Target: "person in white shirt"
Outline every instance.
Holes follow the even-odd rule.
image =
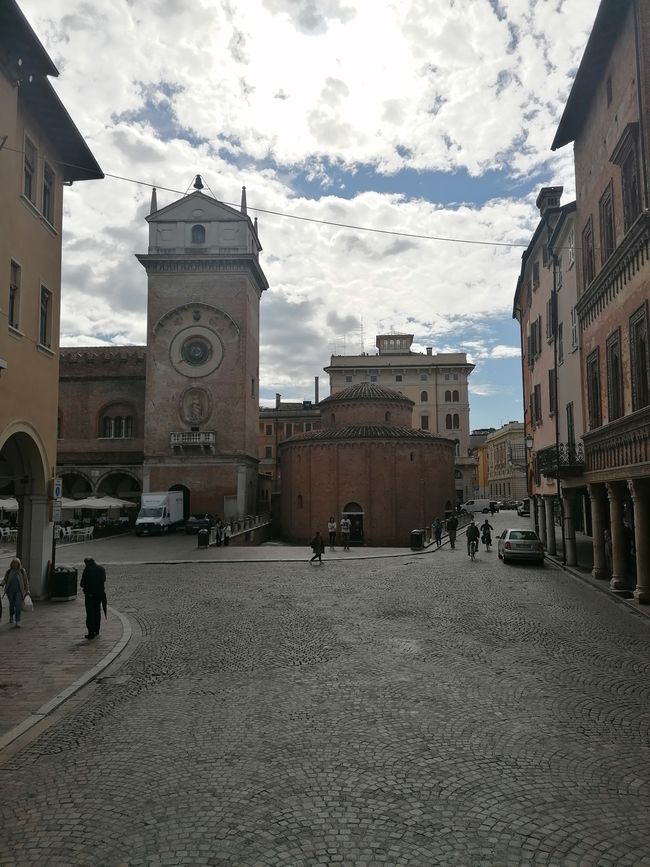
[[[343,515],[340,521],[340,528],[342,537],[343,549],[345,552],[350,550],[349,546],[350,536],[351,523],[349,518],[345,515]]]
[[[330,516],[328,523],[329,545],[330,551],[335,551],[334,544],[335,546],[337,527],[337,523],[334,517]]]

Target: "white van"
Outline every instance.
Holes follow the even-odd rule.
[[[496,500],[484,499],[476,499],[474,500],[470,500],[463,504],[461,504],[461,511],[464,511],[470,514],[479,513],[486,513],[490,512],[490,508],[492,504],[494,512],[498,511]]]

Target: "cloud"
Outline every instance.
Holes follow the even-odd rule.
[[[53,84],[106,172],[158,185],[161,208],[185,192],[199,172],[217,199],[237,204],[242,183],[246,185],[249,206],[313,218],[416,235],[442,236],[456,241],[432,241],[301,222],[260,212],[261,262],[272,287],[261,297],[261,380],[264,390],[309,394],[335,346],[356,352],[363,334],[365,351],[374,352],[374,335],[391,327],[416,334],[418,346],[433,346],[435,352],[466,350],[479,366],[498,359],[500,370],[518,354],[510,311],[523,248],[460,244],[459,239],[527,244],[539,218],[534,202],[539,185],[558,182],[572,195],[573,175],[571,148],[553,155],[548,150],[599,0],[532,3],[528,0],[405,0],[399,3],[371,3],[360,0],[216,0],[210,3],[151,0],[133,3],[104,0],[22,0],[21,6],[63,74]],[[80,183],[65,191],[62,333],[63,344],[96,339],[141,343],[145,340],[146,273],[133,254],[147,250],[149,187],[107,177],[103,182]],[[428,172],[439,171],[479,178],[491,168],[503,173],[503,190],[477,201],[466,183],[453,206],[445,205]],[[342,194],[335,169],[364,174],[366,192]],[[399,187],[404,169],[420,180],[416,195]],[[386,175],[394,175],[396,193],[373,190]]]
[[[521,355],[521,348],[518,346],[512,346],[499,345],[492,347],[489,353],[491,358],[519,358]]]

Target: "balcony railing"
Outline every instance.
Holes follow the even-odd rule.
[[[175,450],[201,450],[213,453],[216,445],[216,433],[212,431],[186,431],[182,432],[174,432],[170,433],[170,446]]]
[[[541,450],[536,453],[537,467],[538,472],[549,478],[555,478],[559,474],[560,478],[564,477],[580,475],[585,471],[585,458],[582,443],[559,443],[557,447],[554,445]]]
[[[590,473],[601,472],[627,468],[650,463],[650,405],[607,424],[584,435],[587,468]]]

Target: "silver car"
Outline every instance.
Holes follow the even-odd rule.
[[[498,556],[505,563],[516,560],[531,561],[544,565],[544,547],[536,532],[529,529],[513,528],[504,530],[498,538],[497,547]]]

